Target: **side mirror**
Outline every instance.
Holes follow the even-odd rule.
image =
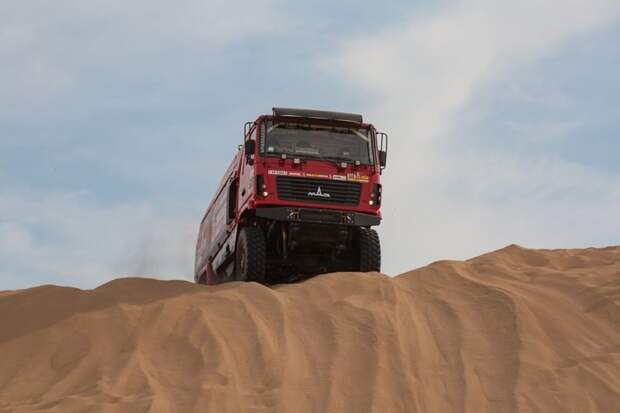
[[[385,168],[386,164],[387,156],[387,151],[382,151],[379,151],[379,159],[380,165],[382,169]]]
[[[385,169],[386,165],[388,145],[388,134],[381,132],[377,132],[376,137],[377,135],[378,143],[379,163],[381,170]]]
[[[254,160],[256,145],[256,141],[249,139],[245,141],[245,153],[247,162],[251,165],[253,164]]]

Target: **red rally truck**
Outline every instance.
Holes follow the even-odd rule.
[[[387,151],[387,135],[376,130],[372,124],[364,123],[362,116],[355,114],[303,109],[273,108],[272,115],[263,115],[245,125],[244,142],[223,177],[201,223],[196,250],[195,267],[195,281],[204,284],[215,284],[228,281],[254,281],[268,284],[293,281],[322,273],[340,271],[380,271],[381,255],[379,238],[372,226],[380,225],[381,217],[380,210],[382,198],[381,174],[386,165]]]

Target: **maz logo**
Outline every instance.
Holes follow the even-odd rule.
[[[316,191],[317,192],[308,192],[308,194],[307,195],[311,197],[316,197],[329,198],[332,196],[328,193],[323,193],[321,187],[319,186]]]

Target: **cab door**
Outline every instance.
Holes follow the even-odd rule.
[[[239,195],[239,181],[237,173],[233,173],[228,179],[221,193],[218,208],[217,220],[219,229],[216,238],[216,244],[217,252],[213,255],[212,266],[220,282],[228,279],[232,275],[237,229],[237,223]]]
[[[239,211],[245,210],[249,201],[253,198],[255,191],[255,173],[254,160],[247,157],[245,153],[243,153],[240,167],[239,184],[239,203],[238,207]],[[255,146],[257,150],[258,144],[257,139],[258,123],[256,121],[247,127],[247,132],[244,137],[244,145],[247,140],[252,140],[256,142]]]
[[[236,176],[232,176],[228,184],[227,193],[227,208],[226,219],[227,227],[229,230],[236,225],[236,220],[238,212],[239,196],[239,178]]]

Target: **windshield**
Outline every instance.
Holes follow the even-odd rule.
[[[305,158],[304,157],[352,162],[358,161],[362,164],[373,164],[370,134],[369,129],[324,126],[279,122],[266,122],[263,136],[266,138],[261,141],[261,153],[266,154],[285,154]]]

